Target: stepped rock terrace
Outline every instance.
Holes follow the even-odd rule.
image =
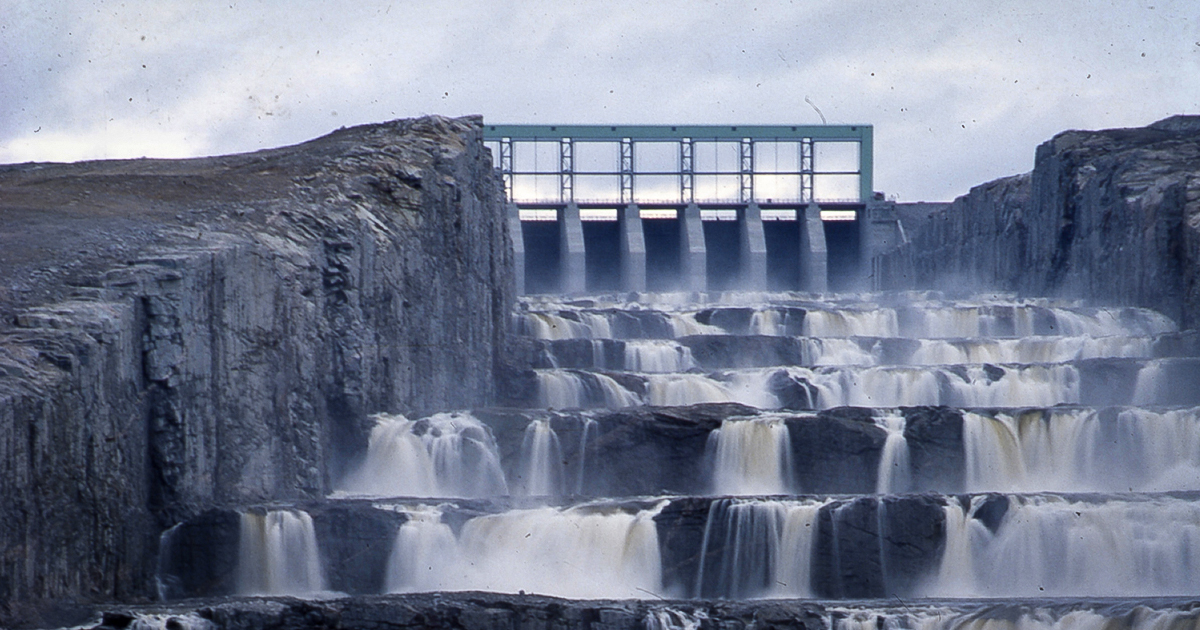
[[[1181,597],[1195,593],[1194,549],[1200,538],[1200,406],[1194,384],[1200,364],[1162,351],[1177,332],[1173,321],[1146,309],[1088,307],[1077,302],[997,296],[956,302],[935,294],[823,296],[761,293],[598,296],[567,301],[524,297],[513,318],[527,363],[509,405],[414,418],[377,415],[369,446],[357,471],[327,501],[211,511],[170,531],[163,539],[163,578],[171,596],[253,593],[241,571],[244,559],[305,554],[327,572],[319,588],[348,593],[451,591],[529,592],[584,599],[1064,597]],[[242,548],[247,522],[287,521],[296,531],[252,554]],[[770,361],[760,350],[775,340],[793,344]]]

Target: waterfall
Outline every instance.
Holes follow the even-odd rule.
[[[496,444],[490,429],[469,413],[440,413],[418,421],[411,421],[400,415],[379,414],[370,436],[367,455],[360,469],[349,477],[345,490],[349,494],[381,496],[446,497],[482,497],[508,494]]]
[[[690,349],[672,341],[664,340],[631,340],[625,342],[624,365],[626,370],[637,372],[665,373],[672,372],[684,372],[696,366]]]
[[[721,499],[711,503],[701,546],[701,565],[697,574],[695,593],[701,597],[745,598],[750,597],[811,597],[811,567],[816,530],[816,520],[823,502],[807,501],[771,501],[736,499]]]
[[[947,551],[933,596],[966,595],[997,597],[1183,595],[1195,592],[1195,578],[1200,572],[1200,504],[1164,496],[1135,500],[1110,498],[1100,503],[1074,500],[1054,495],[1008,496],[1008,506],[994,533],[985,527],[952,522],[951,510],[947,509]],[[963,558],[962,529],[967,530],[970,558]],[[974,593],[961,592],[973,581]],[[972,573],[967,580],[963,572],[969,569]]]
[[[805,365],[812,366],[873,366],[878,364],[878,356],[872,351],[865,350],[856,339],[842,338],[816,339],[809,338],[803,338],[803,352]]]
[[[136,613],[132,622],[127,626],[128,630],[217,630],[217,625],[196,613],[176,614],[150,614]]]
[[[811,368],[787,367],[789,373],[810,383],[819,391],[818,401],[820,409],[844,406],[881,407],[953,405],[963,407],[1030,406],[1051,406],[1062,403],[1078,403],[1079,395],[1079,373],[1072,365],[1034,366],[1001,366],[981,365],[952,368],[930,367],[899,367],[889,366],[862,368],[827,367]]]
[[[1020,442],[1011,425],[999,418],[995,419],[966,411],[963,415],[963,436],[966,486],[970,490],[1015,490],[1024,484],[1025,476],[1024,461],[1020,454]]]
[[[729,389],[705,376],[696,374],[671,374],[667,375],[650,375],[648,382],[648,401],[650,405],[663,406],[686,405],[707,402],[728,402],[734,400],[734,395]]]
[[[1033,492],[1037,491],[1104,492],[1200,490],[1200,408],[1154,411],[1132,408],[1118,411],[1114,423],[1106,423],[1096,411],[1088,409],[1031,410],[1020,413],[998,413],[990,416],[967,411],[963,417],[963,441],[966,466],[966,489],[970,492]]]
[[[408,592],[454,590],[455,569],[463,564],[457,540],[450,526],[442,521],[442,510],[421,505],[403,510],[409,519],[398,528],[387,566],[386,585],[388,592]]]
[[[640,405],[641,401],[636,395],[623,387],[611,377],[601,373],[577,372],[558,370],[536,370],[539,405],[545,408],[558,409],[580,408],[598,406],[617,408]]]
[[[458,537],[433,513],[406,522],[398,531],[389,566],[388,588],[393,592],[453,591],[474,590],[515,593],[520,591],[571,598],[643,598],[660,596],[662,582],[657,530],[653,519],[663,505],[635,512],[585,505],[567,509],[549,508],[515,510],[472,518],[463,525]]]
[[[1165,375],[1161,363],[1156,361],[1147,363],[1139,370],[1136,378],[1132,404],[1142,406],[1152,405],[1164,398],[1165,391]]]
[[[1017,339],[979,339],[963,340],[925,339],[919,340],[919,347],[909,358],[909,362],[915,365],[994,364],[1034,364],[1057,363],[1096,358],[1150,358],[1153,353],[1153,339],[1148,337],[1114,337],[1029,337]]]
[[[1147,491],[1200,490],[1200,408],[1169,410],[1158,412],[1135,408],[1121,410],[1117,419],[1119,441],[1115,450],[1118,466],[1124,468],[1128,489],[1139,488]],[[1099,447],[1092,449],[1096,461],[1103,461],[1103,451]]]
[[[880,459],[876,488],[878,494],[891,494],[911,491],[911,468],[908,445],[904,433],[906,425],[905,417],[894,412],[875,418],[875,423],[886,431],[887,435]]]
[[[520,320],[523,333],[536,339],[555,340],[579,338],[590,338],[594,336],[591,328],[584,323],[570,320],[555,314],[538,312],[524,314]]]
[[[540,370],[536,372],[538,387],[539,404],[546,408],[557,409],[580,408],[586,406],[586,390],[581,377],[575,373],[558,370]]]
[[[528,341],[513,396],[532,408],[437,414],[414,422],[400,415],[377,415],[363,462],[334,497],[369,496],[319,513],[324,537],[335,515],[371,512],[364,527],[342,528],[365,539],[328,546],[330,578],[340,586],[384,571],[389,592],[468,591],[524,592],[576,598],[881,598],[913,596],[957,601],[854,604],[844,610],[824,604],[831,626],[848,630],[1024,630],[1028,627],[1079,630],[1074,623],[1133,629],[1135,614],[1110,610],[1064,612],[1074,601],[1037,609],[1052,597],[1151,597],[1196,597],[1200,570],[1200,408],[1163,403],[1195,400],[1187,390],[1196,358],[1153,358],[1173,352],[1170,320],[1140,309],[1098,309],[1060,301],[1009,298],[954,304],[931,294],[880,296],[755,295],[755,304],[731,302],[730,295],[672,294],[650,308],[635,302],[650,296],[625,294],[560,302],[528,300],[515,325],[531,337],[574,341]],[[312,520],[303,511],[255,509],[243,515],[238,589],[245,593],[323,592]],[[721,625],[713,604],[646,603],[633,605],[648,628],[692,629]],[[192,522],[163,536],[164,591],[189,596],[192,577],[171,563],[193,562]],[[576,497],[602,489],[618,495],[587,504]],[[546,349],[557,353],[564,368],[547,369]],[[967,598],[998,598],[983,607]],[[1163,614],[1159,621],[1195,622]]]
[[[803,326],[805,336],[812,337],[896,337],[899,333],[898,319],[894,310],[878,308],[870,310],[856,311],[811,310],[806,313]]]
[[[1047,407],[1062,403],[1079,403],[1079,377],[1077,369],[1072,365],[1034,366],[1021,367],[1011,366],[967,366],[965,379],[961,374],[951,371],[944,371],[951,393],[944,402],[954,406],[963,407],[1034,406]]]
[[[242,512],[240,525],[237,590],[240,595],[306,595],[326,590],[313,522],[308,513],[292,510],[272,510],[265,513]]]
[[[598,423],[593,419],[589,417],[581,418],[582,424],[579,449],[578,468],[575,488],[575,492],[578,496],[584,494],[585,488],[585,482],[587,478],[587,454],[598,429]]]
[[[787,425],[782,418],[754,418],[745,420],[728,419],[723,421],[720,428],[710,433],[709,446],[713,479],[712,483],[713,491],[718,495],[761,495],[786,494],[790,490],[792,474],[790,437]]]
[[[540,418],[530,421],[525,430],[521,450],[521,478],[518,485],[523,493],[530,496],[556,496],[563,493],[563,482],[565,474],[559,438],[547,419]]]
[[[709,618],[704,611],[689,612],[673,608],[664,607],[648,610],[643,623],[645,630],[700,630],[702,623]]]
[[[950,499],[945,506],[945,542],[935,584],[925,587],[936,592],[925,594],[949,597],[966,597],[976,595],[974,559],[974,540],[988,533],[985,526],[974,517],[974,511],[965,509],[957,499]]]
[[[674,338],[697,335],[716,335],[723,334],[725,331],[719,327],[700,323],[695,319],[695,313],[667,313],[666,316]]]
[[[772,336],[780,335],[781,323],[781,317],[779,312],[775,310],[756,310],[751,317],[749,328],[750,334]]]

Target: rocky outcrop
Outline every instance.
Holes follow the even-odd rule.
[[[238,630],[291,630],[336,628],[389,629],[503,630],[534,628],[592,628],[596,630],[653,630],[687,626],[706,629],[827,630],[829,613],[820,604],[804,601],[731,602],[571,600],[536,595],[468,592],[379,596],[317,601],[278,598],[199,603],[190,605],[140,607],[104,611],[95,630],[123,630],[134,627],[223,628]]]
[[[685,627],[707,630],[777,629],[824,630],[848,626],[905,627],[929,617],[949,625],[1009,625],[1029,619],[1043,620],[1046,625],[1062,625],[1081,616],[1140,630],[1169,624],[1191,626],[1198,615],[1193,600],[1140,600],[1135,602],[1051,600],[941,600],[932,608],[926,603],[899,600],[848,602],[835,606],[810,600],[692,601],[578,601],[533,595],[511,595],[469,592],[381,596],[313,602],[287,598],[195,602],[171,606],[144,606],[107,609],[90,619],[95,630],[124,630],[138,623],[140,627],[193,628],[219,627],[234,630],[290,630],[332,628],[424,628],[466,630],[499,630],[588,627],[597,630],[662,630]]]
[[[962,288],[1014,291],[1032,295],[1062,295],[1087,298],[1098,303],[1145,306],[1163,312],[1187,328],[1200,327],[1200,116],[1175,116],[1141,129],[1063,132],[1038,148],[1033,173],[998,180],[976,187],[945,210],[934,212],[908,243],[880,257],[878,273],[883,288]]]
[[[0,167],[0,315],[0,549],[0,602],[58,598],[134,598],[149,595],[158,532],[213,505],[323,496],[352,458],[365,449],[368,413],[381,411],[415,413],[490,403],[512,305],[512,256],[498,180],[482,143],[479,119],[430,118],[345,129],[301,145],[244,155],[177,161],[147,160]]]

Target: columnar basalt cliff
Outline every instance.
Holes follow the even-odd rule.
[[[1063,132],[1038,148],[1033,173],[1001,179],[976,187],[925,223],[905,245],[880,257],[879,282],[883,288],[923,288],[962,285],[1038,295],[1055,294],[1086,298],[1099,303],[1148,306],[1169,315],[1186,328],[1200,327],[1200,116],[1176,116],[1139,129]]]
[[[16,607],[29,600],[138,598],[151,595],[158,532],[212,505],[319,497],[330,491],[352,456],[366,450],[366,415],[381,411],[410,413],[486,404],[494,395],[494,377],[512,309],[512,257],[500,186],[480,137],[481,120],[432,117],[345,129],[302,145],[242,155],[178,161],[142,160],[0,167],[0,519],[0,602]]]

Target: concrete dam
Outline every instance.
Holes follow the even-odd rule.
[[[1040,147],[1034,173],[980,186],[952,204],[894,204],[871,191],[870,127],[510,127],[434,117],[346,129],[302,145],[219,159],[4,166],[0,171],[0,204],[9,230],[55,235],[46,249],[4,253],[6,327],[0,345],[0,429],[3,439],[3,622],[13,626],[135,628],[809,628],[1193,628],[1200,618],[1200,348],[1193,289],[1200,258],[1200,122],[1183,116],[1140,129],[1064,133]],[[1086,266],[1118,247],[1131,254],[1125,267]]]
[[[833,289],[861,288],[870,266],[872,247],[883,250],[896,241],[897,221],[884,205],[873,203],[873,130],[871,126],[554,126],[488,125],[484,131],[504,183],[516,259],[518,292],[578,294],[602,291],[806,290],[820,292]]]

